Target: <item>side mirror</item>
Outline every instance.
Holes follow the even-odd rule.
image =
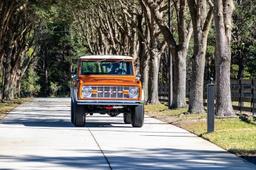
[[[138,73],[136,76],[136,80],[140,80],[141,78],[141,74]]]
[[[76,74],[72,74],[71,77],[75,82],[77,79],[78,79]]]

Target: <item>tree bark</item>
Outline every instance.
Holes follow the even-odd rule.
[[[205,62],[205,58],[207,46],[207,42],[209,30],[210,28],[213,15],[212,7],[210,4],[210,8],[207,15],[206,6],[207,8],[206,1],[197,0],[191,0],[189,1],[188,1],[190,13],[192,20],[193,27],[194,43],[194,48],[192,62],[192,74],[190,90],[189,109],[187,110],[191,113],[201,113],[205,112],[203,102],[204,80]]]
[[[173,108],[181,108],[185,106],[186,106],[186,57],[183,56],[188,54],[186,50],[181,50],[183,51],[179,51],[173,58],[174,60],[173,69],[174,69],[173,74],[174,72],[173,81],[173,86],[175,87],[173,90]]]
[[[149,58],[148,58],[144,61],[143,68],[143,77],[142,81],[143,85],[144,97],[144,101],[148,101],[149,93]]]
[[[3,94],[2,99],[5,100],[12,100],[14,98],[13,93],[12,75],[11,70],[11,57],[8,57],[4,63],[4,68],[5,72],[4,70],[3,85]]]
[[[191,113],[203,113],[205,112],[203,102],[204,81],[205,59],[206,46],[202,45],[198,45],[198,48],[200,48],[196,50],[193,57],[192,66],[192,74],[190,90],[189,106],[189,110],[187,110]],[[200,40],[201,42],[204,41],[204,43],[207,43],[203,40]]]
[[[159,102],[158,91],[159,90],[158,88],[159,80],[158,82],[159,77],[159,73],[160,61],[161,53],[160,55],[156,53],[153,49],[151,52],[152,53],[150,59],[150,71],[149,71],[151,76],[150,77],[150,94],[148,99],[148,103],[153,104],[157,104],[161,102]]]
[[[232,15],[234,7],[233,0],[214,0],[214,18],[216,30],[215,36],[216,38],[216,55],[215,59],[216,63],[216,97],[217,95],[216,102],[216,114],[219,116],[230,116],[234,114],[232,104],[231,98],[230,77],[231,55],[231,39],[232,19]]]

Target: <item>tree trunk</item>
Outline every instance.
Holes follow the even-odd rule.
[[[216,37],[216,91],[217,95],[216,102],[216,114],[219,116],[229,116],[234,114],[231,99],[230,77],[231,55],[231,40],[232,18],[232,14],[234,5],[232,0],[214,0],[214,15],[216,31],[215,35]]]
[[[50,95],[49,92],[49,83],[48,72],[48,68],[46,68],[45,71],[44,75],[45,73],[45,83],[44,81],[45,85],[44,96],[46,97]]]
[[[205,58],[207,46],[207,42],[209,30],[211,25],[212,17],[212,7],[211,5],[207,15],[206,6],[207,8],[206,1],[199,1],[190,0],[192,1],[188,1],[190,13],[191,15],[193,25],[194,45],[194,52],[192,60],[192,74],[190,92],[189,106],[189,110],[188,111],[192,113],[201,113],[205,112],[203,102],[204,80],[205,62]]]
[[[4,80],[3,94],[2,99],[4,100],[8,100],[6,101],[11,100],[14,98],[12,94],[12,84],[9,78],[7,78],[11,76],[8,74],[6,74]]]
[[[21,97],[21,81],[22,80],[18,79],[16,87],[17,91],[16,93],[16,97],[19,98]]]
[[[0,59],[1,59],[0,66],[0,100],[4,99],[3,98],[3,94],[4,80],[4,74],[3,59],[3,54],[2,56],[0,51],[0,56],[1,54]]]
[[[12,82],[12,77],[11,68],[12,70],[11,61],[11,57],[9,56],[7,57],[5,57],[5,61],[3,63],[4,72],[3,75],[3,92],[2,99],[5,100],[11,100],[13,99],[12,92],[12,87],[13,89]]]
[[[174,71],[173,84],[174,87],[173,92],[173,108],[181,108],[186,106],[186,60],[187,50],[182,50],[177,53],[175,57],[173,57],[174,61]]]
[[[6,71],[4,77],[3,95],[3,100],[13,100],[14,98],[14,87],[15,89],[14,82],[11,80],[13,80],[11,71],[9,70],[11,70],[9,66],[6,69]]]
[[[151,76],[150,77],[150,84],[149,82],[150,91],[148,101],[148,103],[153,104],[157,104],[161,102],[159,102],[158,91],[158,86],[159,72],[160,60],[160,56],[156,52],[152,52],[150,62],[150,71],[149,71]],[[153,49],[152,51],[154,51]]]
[[[194,52],[194,58],[192,62],[192,77],[190,90],[189,109],[188,111],[191,113],[201,113],[205,112],[204,109],[203,101],[204,81],[205,60],[205,58],[206,46],[202,44],[200,45],[198,45],[198,49]],[[206,44],[206,42],[203,43]]]
[[[144,101],[147,101],[148,100],[149,88],[149,58],[148,55],[143,64],[143,74],[142,81],[143,85],[144,97]]]

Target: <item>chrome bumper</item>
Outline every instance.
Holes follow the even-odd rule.
[[[134,106],[144,104],[144,101],[132,100],[78,100],[77,95],[77,93],[75,89],[73,88],[71,88],[71,100],[77,104],[78,105],[119,105],[126,106],[124,105]]]
[[[77,105],[116,105],[114,106],[119,105],[123,105],[121,106],[127,105],[134,106],[143,104],[142,102],[138,101],[118,101],[114,100],[116,101],[108,100],[78,100],[76,101]]]

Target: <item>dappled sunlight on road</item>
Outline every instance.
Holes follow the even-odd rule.
[[[57,169],[63,170],[68,169],[168,169],[226,169],[248,170],[256,167],[214,145],[184,130],[174,126],[146,116],[143,128],[133,128],[128,124],[124,124],[122,114],[117,117],[110,117],[106,115],[96,114],[92,116],[88,115],[86,126],[81,128],[77,128],[72,125],[70,121],[70,98],[39,98],[30,103],[26,103],[18,107],[9,114],[0,124],[0,169],[29,169],[33,170],[46,169],[52,170]]]

